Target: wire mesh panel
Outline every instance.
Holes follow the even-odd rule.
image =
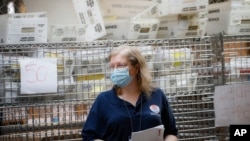
[[[236,83],[249,82],[250,80],[250,37],[249,35],[246,35],[242,36],[224,36],[223,39],[223,47],[224,51],[223,52],[225,68],[224,71],[225,69],[224,75],[225,73],[225,84],[231,84]]]
[[[198,39],[200,38],[190,38],[188,39],[177,39],[161,40],[147,44],[140,42],[130,43],[128,44],[139,46],[137,45],[149,46],[146,52],[153,55],[145,56],[145,57],[150,60],[148,65],[152,67],[152,73],[154,77],[154,83],[159,87],[165,91],[168,97],[175,114],[177,122],[177,125],[180,131],[179,140],[206,140],[215,139],[214,125],[213,102],[211,98],[213,94],[212,88],[213,84],[211,70],[212,70],[211,66],[212,54],[210,38]],[[115,44],[120,44],[120,42]]]
[[[0,97],[1,103],[1,134],[0,139],[6,141],[17,139],[22,140],[65,140],[76,139],[81,140],[81,130],[92,103],[100,92],[111,88],[112,84],[109,78],[110,72],[108,62],[108,56],[112,48],[125,44],[138,47],[141,51],[147,62],[148,67],[152,73],[154,85],[161,88],[166,94],[173,109],[179,130],[179,140],[215,140],[213,100],[212,101],[213,92],[212,57],[211,40],[210,36],[202,38],[169,39],[155,40],[139,40],[117,41],[97,41],[89,43],[58,43],[36,44],[10,45],[2,45],[0,57],[1,83],[1,93]],[[35,64],[39,66],[38,59],[46,60],[52,58],[56,59],[56,92],[43,92],[36,90],[32,94],[22,90],[24,84],[22,75],[26,75],[22,71],[22,60],[30,60],[35,59]],[[31,75],[36,74],[36,79],[41,80],[46,72],[53,69],[47,68],[47,71],[40,68],[31,68],[29,64],[25,71]],[[42,88],[48,91],[52,86]],[[42,68],[46,68],[48,66],[44,64]]]
[[[215,59],[213,66],[214,69],[213,69],[215,81],[214,80],[215,85],[231,85],[236,84],[245,83],[250,81],[250,48],[250,36],[248,35],[235,35],[227,36],[220,35],[214,39],[218,39],[214,43],[218,45],[214,45],[213,52],[213,53],[217,56],[213,58]],[[221,140],[229,140],[229,128],[230,127],[227,126],[223,127],[216,127],[216,134],[218,139]]]
[[[0,0],[0,15],[10,13],[22,13],[26,11],[26,10],[23,0]]]
[[[7,14],[8,12],[8,3],[11,1],[7,0],[1,0],[0,3],[0,15],[3,14]]]
[[[179,128],[180,132],[180,140],[205,140],[214,139],[213,135],[213,103],[211,97],[213,94],[211,89],[213,85],[212,83],[211,64],[211,45],[210,38],[200,39],[173,40],[166,44],[161,47],[160,54],[157,54],[158,57],[164,54],[163,60],[160,59],[155,62],[157,65],[159,62],[160,68],[156,72],[155,79],[156,83],[163,89],[164,89],[169,98],[177,119],[177,124]],[[166,65],[162,69],[162,64]],[[169,60],[166,59],[169,55]]]
[[[1,69],[1,117],[1,140],[13,140],[17,138],[21,140],[64,140],[80,138],[78,139],[81,140],[81,129],[89,108],[90,102],[95,98],[95,94],[99,93],[97,86],[105,84],[101,79],[93,77],[103,77],[105,72],[102,72],[91,70],[92,65],[101,65],[99,62],[95,63],[90,61],[94,60],[93,56],[103,62],[100,57],[106,52],[100,52],[110,45],[108,42],[103,45],[89,43],[51,44],[40,44],[18,45],[9,45],[1,47],[0,63]],[[43,93],[35,90],[35,93],[26,93],[21,91],[22,85],[21,81],[22,79],[21,67],[20,60],[33,59],[57,58],[56,68],[56,92],[48,92]],[[32,81],[35,79],[42,80],[44,73],[49,73],[50,68],[43,64],[34,63],[28,66],[27,70],[29,75],[33,75]],[[44,87],[41,89],[51,89],[48,87]],[[94,51],[101,55],[93,54]],[[48,70],[39,69],[44,67]]]

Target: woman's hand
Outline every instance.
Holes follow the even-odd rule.
[[[167,135],[164,141],[177,141],[177,137],[173,135]]]

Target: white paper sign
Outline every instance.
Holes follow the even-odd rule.
[[[19,60],[20,64],[21,76],[21,94],[29,94],[46,93],[50,93],[57,92],[57,59],[55,58],[45,58],[41,59],[25,59]]]
[[[163,141],[164,127],[163,125],[160,125],[158,126],[144,130],[136,132],[132,132],[132,136],[131,137],[132,141]]]
[[[228,126],[231,124],[249,124],[250,122],[250,83],[245,83],[241,84],[229,85],[223,86],[219,86],[215,87],[214,105],[215,111],[215,126],[217,127]]]

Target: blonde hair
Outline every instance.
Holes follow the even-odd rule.
[[[122,45],[113,49],[109,56],[109,62],[111,58],[111,57],[118,54],[123,54],[128,60],[131,64],[133,66],[139,65],[139,72],[137,76],[139,81],[139,86],[142,91],[142,92],[146,93],[147,96],[151,95],[152,89],[153,91],[153,87],[151,84],[152,77],[148,69],[145,59],[141,53],[138,48],[131,46],[126,45]]]

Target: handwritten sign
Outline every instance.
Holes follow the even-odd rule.
[[[229,85],[215,87],[214,105],[215,111],[215,126],[217,127],[228,126],[231,124],[249,124],[250,122],[250,83],[245,83],[241,84]]]
[[[31,94],[44,93],[48,93],[57,92],[57,60],[54,58],[45,58],[41,59],[25,59],[19,60],[20,64],[21,78],[21,94]]]

